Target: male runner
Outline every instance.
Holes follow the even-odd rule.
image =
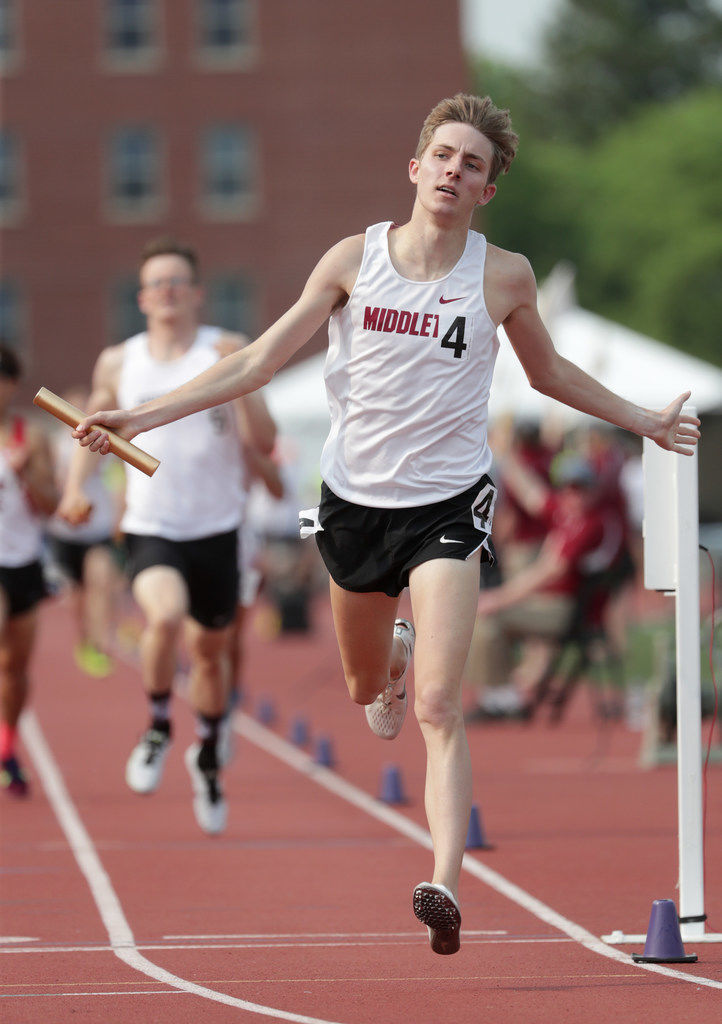
[[[126,509],[120,526],[126,537],[133,596],[144,613],[145,625],[141,640],[142,677],[150,708],[150,724],[131,754],[126,767],[126,782],[136,793],[149,794],[158,787],[172,739],[170,704],[179,643],[183,626],[191,661],[190,700],[196,713],[198,742],[189,747],[184,758],[194,789],[194,811],[199,827],[211,835],[225,830],[228,808],[220,783],[219,728],[225,715],[230,677],[230,643],[238,596],[238,534],[245,494],[242,441],[268,454],[275,443],[275,426],[260,394],[239,401],[247,435],[242,440],[232,407],[215,408],[153,432],[146,442],[162,463],[151,479],[133,469],[128,470]],[[112,403],[130,406],[161,396],[221,360],[222,349],[244,347],[246,339],[199,323],[203,295],[195,251],[169,238],[149,242],[141,256],[139,305],[147,320],[146,331],[102,352],[94,369],[90,410]],[[71,522],[81,521],[90,507],[81,487],[93,461],[80,451],[70,470],[59,513]]]
[[[13,411],[12,403],[21,373],[20,361],[12,348],[0,343],[0,787],[12,796],[23,797],[28,793],[28,781],[17,755],[17,728],[20,715],[27,702],[29,691],[28,669],[36,637],[38,607],[46,592],[40,560],[44,519],[54,511],[57,498],[49,441],[39,427]]]
[[[330,317],[326,380],[332,427],[322,455],[322,497],[317,520],[306,515],[331,574],[331,600],[342,661],[350,696],[367,707],[372,729],[387,738],[399,731],[406,705],[404,674],[415,643],[412,624],[397,618],[399,593],[409,585],[416,634],[415,711],[425,740],[427,759],[425,805],[434,848],[434,879],[414,889],[414,913],[429,929],[431,948],[442,955],[459,950],[458,883],[471,807],[471,770],[461,705],[461,677],[472,633],[479,590],[479,558],[485,552],[496,492],[487,474],[492,459],[486,440],[487,402],[501,323],[534,388],[578,409],[655,440],[664,448],[689,454],[698,437],[697,420],[681,413],[685,393],[660,413],[642,409],[612,393],[556,352],[538,314],[534,275],[525,257],[497,248],[469,228],[474,209],[492,201],[497,174],[509,168],[518,144],[507,112],[496,109],[491,100],[461,94],[438,104],[427,117],[408,174],[417,191],[409,222],[378,224],[333,246],[315,267],[298,301],[253,344],[172,393],[129,411],[102,412],[82,422],[74,435],[93,450],[108,452],[107,434],[91,425],[99,422],[129,437],[260,388]]]

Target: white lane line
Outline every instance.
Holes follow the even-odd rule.
[[[134,991],[130,990],[116,991],[107,990],[94,992],[90,991],[79,992],[75,991],[67,992],[49,992],[45,991],[25,993],[12,993],[0,994],[0,999],[48,998],[52,999],[70,997],[102,997],[162,995],[168,996],[193,994],[177,989],[173,990],[163,989],[158,990],[152,989]]]
[[[66,788],[60,771],[47,745],[36,717],[32,711],[27,711],[21,721],[21,732],[47,796],[80,869],[86,880],[108,935],[113,953],[133,969],[175,989],[249,1012],[299,1024],[340,1024],[317,1018],[285,1011],[229,996],[179,977],[153,963],[138,952],[134,937],[114,889]]]
[[[626,944],[644,944],[646,941],[646,934],[626,934],[619,932],[614,932],[610,934],[601,936],[602,940],[613,945]],[[704,943],[718,943],[722,942],[722,933],[712,933],[708,932],[691,940],[684,940],[689,941],[693,944]]]
[[[158,989],[118,990],[107,989],[96,991],[73,991],[8,993],[0,994],[0,999],[48,998],[80,996],[88,997],[129,996],[148,996],[153,995],[172,996],[190,994],[177,990]],[[279,978],[269,979],[272,983],[284,985],[295,984],[340,984],[369,985],[386,984],[391,980],[398,985],[407,985],[411,983],[428,983],[428,976],[412,977],[398,975],[391,979],[387,977],[333,977]],[[507,975],[491,974],[479,976],[470,975],[437,977],[433,983],[457,984],[461,982],[465,984],[490,982],[497,984],[507,980],[516,983],[525,981],[539,982],[539,975]],[[586,980],[602,980],[607,981],[611,978],[629,978],[628,973],[607,973],[601,974],[588,974],[582,975],[570,974],[554,975],[556,980],[568,979],[573,981]],[[209,981],[213,984],[257,984],[255,979],[221,979]]]
[[[338,796],[427,849],[433,850],[430,833],[392,808],[376,799],[328,769],[315,763],[311,757],[266,728],[244,713],[237,710],[234,717],[234,728],[249,741]],[[663,965],[634,963],[629,954],[609,946],[584,928],[566,918],[500,874],[466,853],[462,863],[462,868],[508,899],[593,952],[631,967],[649,971],[697,985],[722,990],[722,982],[690,973],[686,973]]]
[[[11,936],[0,936],[0,946],[7,944],[22,944],[39,941],[39,939],[35,937]]]
[[[418,938],[419,933],[418,929],[413,932],[404,932],[382,933],[374,932],[352,933],[245,933],[223,934],[173,934],[161,936],[165,940],[189,940],[198,941],[202,940],[255,939],[265,940],[282,939],[318,939],[322,938],[343,939],[352,939],[375,938],[381,939]],[[508,931],[486,930],[465,931],[464,936],[499,936],[508,935]]]
[[[393,946],[426,946],[428,941],[425,936],[416,936],[410,941],[395,941],[391,943],[381,943],[377,941],[315,942],[234,943],[190,944],[151,944],[135,943],[134,948],[138,950],[150,951],[171,950],[194,951],[216,949],[240,949],[249,950],[272,949],[337,948]],[[60,944],[47,946],[17,947],[0,951],[0,955],[40,953],[45,954],[85,953],[114,951],[114,946],[106,945],[64,946]],[[567,937],[556,936],[529,938],[468,938],[464,936],[466,945],[479,945],[564,943],[574,941]]]

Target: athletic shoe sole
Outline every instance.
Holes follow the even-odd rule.
[[[460,947],[460,933],[461,915],[457,904],[452,894],[445,886],[429,883],[420,883],[415,889],[413,895],[413,905],[414,913],[418,920],[427,926],[431,950],[440,955],[448,955],[456,953]]]

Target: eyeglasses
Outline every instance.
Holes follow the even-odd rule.
[[[141,290],[149,290],[153,291],[168,287],[169,288],[179,288],[192,286],[195,282],[187,277],[174,276],[170,277],[153,279],[141,284]]]

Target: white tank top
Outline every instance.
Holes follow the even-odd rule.
[[[24,488],[8,462],[7,454],[4,449],[0,449],[0,566],[14,568],[26,565],[38,559],[40,555],[42,540],[42,519],[35,513],[26,496]],[[16,429],[21,432],[22,427]]]
[[[130,466],[127,473],[126,509],[121,525],[123,532],[145,535],[158,535],[173,540],[191,540],[229,531],[238,527],[242,517],[245,490],[241,446],[232,405],[224,405],[197,413],[138,435],[133,441],[160,460],[160,465],[151,479]],[[220,359],[215,347],[222,332],[217,328],[201,326],[191,347],[181,358],[161,363],[150,355],[146,332],[125,341],[118,394],[119,406],[129,408],[164,394],[185,383]]]
[[[330,317],[325,379],[332,424],[321,457],[321,474],[330,489],[346,500],[370,507],[406,507],[433,503],[463,492],[489,470],[492,459],[487,442],[487,403],[498,346],[496,328],[486,309],[483,290],[486,238],[470,230],[465,250],[455,267],[443,278],[425,283],[402,278],[391,262],[388,246],[389,221],[367,228],[361,268],[347,304]]]

